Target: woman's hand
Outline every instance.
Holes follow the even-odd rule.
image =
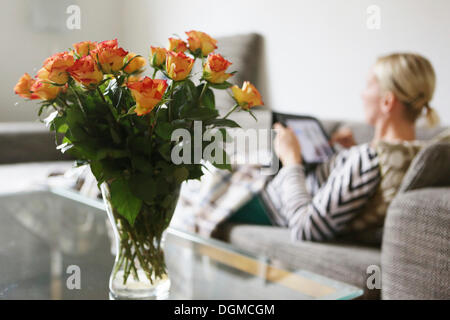
[[[352,130],[348,127],[342,127],[337,130],[337,131],[333,133],[330,142],[333,145],[337,143],[341,145],[341,146],[345,148],[349,148],[355,145],[356,145],[353,134]]]
[[[284,166],[294,165],[295,164],[302,164],[301,148],[298,140],[294,132],[291,128],[287,128],[279,123],[275,123],[273,127],[277,132],[274,142],[275,152],[278,157]]]

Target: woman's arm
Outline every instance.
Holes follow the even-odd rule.
[[[327,180],[312,197],[307,190],[305,182],[305,173],[301,164],[294,164],[283,167],[277,175],[266,187],[266,194],[275,209],[276,219],[282,225],[291,229],[293,238],[300,240],[320,241],[333,238],[346,227],[346,223],[352,219],[363,207],[376,189],[380,180],[378,157],[367,143],[350,149],[346,160],[331,171]]]

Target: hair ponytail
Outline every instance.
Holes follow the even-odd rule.
[[[427,104],[424,106],[426,111],[425,117],[426,117],[428,127],[431,128],[436,126],[440,124],[440,120],[439,116],[434,108],[433,108]]]

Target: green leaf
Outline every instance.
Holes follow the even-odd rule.
[[[134,174],[130,180],[130,184],[131,190],[135,196],[142,200],[146,202],[152,202],[155,198],[157,194],[157,184],[152,175],[146,174]]]
[[[165,160],[170,161],[171,161],[171,142],[168,142],[160,146],[158,150],[159,152]]]
[[[209,83],[209,86],[214,88],[217,89],[227,89],[234,85],[226,81],[220,84]]]
[[[183,167],[179,167],[174,170],[174,175],[176,183],[179,184],[188,179],[189,175],[189,171],[187,168]]]
[[[187,167],[189,171],[189,175],[188,179],[193,179],[200,180],[200,179],[203,175],[202,166],[199,164],[190,164],[192,165],[187,165]]]
[[[133,152],[139,152],[149,156],[151,156],[151,152],[152,148],[151,147],[151,143],[147,138],[140,136],[133,136],[135,137],[130,137],[128,140],[128,145],[129,149]]]
[[[208,88],[207,91],[206,89],[202,98],[201,104],[209,108],[214,109],[215,109],[215,98],[214,94],[212,90]]]
[[[105,158],[124,158],[128,156],[128,152],[126,150],[114,149],[109,148],[105,148],[97,151],[96,157],[96,160],[101,160]]]
[[[142,200],[134,195],[130,189],[128,181],[122,177],[117,179],[112,182],[110,190],[111,196],[111,204],[117,211],[121,215],[133,226],[136,218],[140,211],[142,204]]]
[[[108,181],[117,178],[121,177],[123,173],[120,166],[118,165],[116,160],[106,159],[100,161],[102,168],[104,181]]]
[[[137,154],[132,154],[131,159],[132,165],[134,169],[142,171],[142,172],[151,173],[153,168],[149,160],[146,158]]]
[[[206,120],[210,119],[215,118],[219,115],[217,110],[208,108],[200,107],[201,108],[196,108],[189,111],[185,118],[192,120]]]
[[[67,125],[64,117],[56,117],[52,122],[50,127],[53,131],[61,133],[65,133],[67,131],[68,127],[68,125]]]
[[[167,139],[166,140],[170,139],[173,129],[170,123],[166,122],[160,122],[162,123],[158,123],[155,130],[156,134],[163,139]]]
[[[158,122],[167,122],[168,120],[168,108],[159,108],[158,113]]]
[[[182,128],[188,128],[190,127],[192,122],[191,120],[183,119],[177,119],[171,122],[173,129]]]
[[[66,111],[66,122],[72,135],[74,141],[80,141],[84,140],[89,139],[89,135],[86,133],[84,128],[83,127],[84,120],[81,111],[76,110],[71,108]]]
[[[100,161],[91,161],[90,163],[90,167],[93,174],[95,176],[98,183],[99,184],[101,184],[104,180],[103,168]]]
[[[203,123],[206,125],[213,125],[216,127],[225,127],[236,128],[240,128],[240,125],[238,124],[234,121],[230,119],[209,119],[211,120],[207,120]]]
[[[199,93],[198,90],[195,85],[191,80],[187,79],[186,79],[183,84],[183,89],[185,93],[187,99],[191,101],[197,100],[198,98]]]
[[[110,132],[111,136],[112,139],[115,144],[120,144],[122,140],[119,134],[116,129],[112,128],[114,127],[109,127]]]

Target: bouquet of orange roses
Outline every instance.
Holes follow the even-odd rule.
[[[171,139],[172,132],[180,128],[194,134],[194,123],[200,123],[202,134],[215,128],[238,127],[237,123],[225,117],[221,118],[215,106],[214,89],[231,89],[236,105],[230,109],[230,113],[238,108],[249,112],[251,107],[262,104],[261,96],[254,86],[246,82],[242,89],[226,81],[234,74],[226,72],[231,63],[215,52],[217,41],[202,31],[187,32],[187,42],[179,39],[170,38],[168,48],[151,47],[149,62],[153,70],[153,77],[141,77],[147,61],[143,57],[119,47],[117,40],[104,41],[99,43],[87,41],[74,44],[72,51],[58,53],[48,58],[34,80],[27,74],[23,75],[15,87],[15,93],[27,99],[42,99],[39,116],[46,110],[54,110],[45,121],[56,134],[57,148],[74,156],[78,165],[89,165],[100,186],[116,236],[117,254],[114,270],[109,287],[117,297],[131,290],[126,281],[133,275],[133,281],[147,282],[135,296],[146,296],[155,291],[155,285],[167,278],[161,243],[162,233],[169,225],[176,204],[181,182],[190,179],[198,179],[203,175],[201,163],[189,162],[175,164],[171,159],[171,149],[180,144],[191,149],[195,153],[194,146],[188,142]],[[191,71],[197,58],[202,61],[203,72],[196,85],[193,81]],[[222,159],[212,163],[220,168],[229,168],[223,149],[216,149],[215,159]],[[203,143],[200,152],[207,146]],[[161,74],[164,79],[157,79]]]

